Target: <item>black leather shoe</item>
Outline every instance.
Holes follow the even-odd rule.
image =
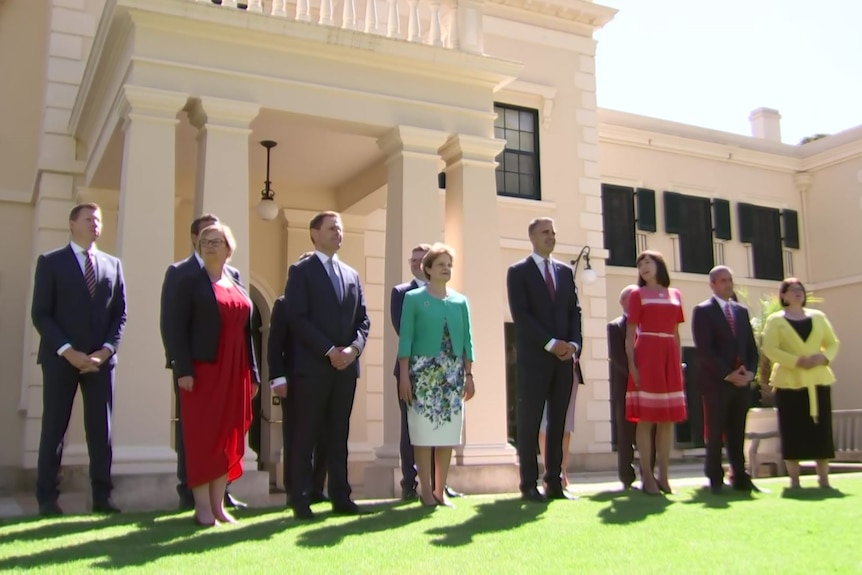
[[[529,489],[522,491],[521,500],[539,503],[547,503],[547,498],[534,487],[534,488]]]
[[[293,510],[294,518],[298,520],[310,520],[315,518],[315,515],[312,511],[308,505],[300,505],[294,507]]]
[[[723,491],[723,482],[711,482],[709,488],[712,495],[721,495]]]
[[[189,495],[188,496],[180,495],[178,508],[182,511],[192,510],[195,506],[195,502],[193,496]]]
[[[330,501],[326,494],[321,491],[315,492],[310,495],[309,499],[312,504],[321,503]]]
[[[462,497],[465,495],[451,488],[450,486],[446,485],[445,488],[445,493],[447,497],[452,498],[457,498]]]
[[[401,501],[413,501],[418,499],[418,494],[415,487],[404,487],[401,491]]]
[[[236,498],[226,491],[225,493],[224,502],[225,507],[233,508],[238,509],[245,509],[248,507],[246,503]]]
[[[361,511],[358,505],[350,500],[333,504],[332,507],[333,514],[338,515],[360,515]]]
[[[62,516],[63,512],[56,501],[47,502],[39,504],[39,515],[43,517],[51,517]]]
[[[546,491],[545,495],[548,500],[564,500],[575,501],[579,499],[576,495],[572,494],[565,490],[561,488],[550,488]]]
[[[769,493],[771,492],[765,489],[759,488],[749,479],[745,479],[745,480],[735,483],[732,486],[735,491],[763,493]]]
[[[93,502],[92,510],[94,513],[107,514],[115,514],[121,512],[119,508],[115,505],[110,498],[105,499],[97,500]]]

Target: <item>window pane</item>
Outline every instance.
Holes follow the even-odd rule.
[[[532,177],[534,170],[534,157],[531,155],[522,154],[519,158],[519,167],[518,171],[523,175],[527,175]]]
[[[519,133],[513,130],[507,130],[505,140],[506,138],[506,148],[513,150],[518,150],[520,146],[520,142]]]
[[[518,170],[518,160],[519,154],[512,152],[507,151],[504,153],[505,159],[505,167],[506,171],[515,172]]]
[[[519,175],[515,173],[505,172],[505,193],[510,194],[517,195],[519,192]]]
[[[534,150],[534,138],[533,134],[525,132],[521,132],[520,139],[520,150],[526,152],[532,153]]]
[[[534,190],[534,181],[532,176],[524,175],[520,175],[520,195],[527,197],[532,197],[535,195]]]
[[[495,114],[497,115],[494,122],[494,127],[504,127],[504,113],[505,113],[504,109],[498,106],[495,106],[494,109]]]
[[[520,114],[518,110],[509,109],[505,109],[505,127],[508,129],[512,129],[516,130],[519,129],[519,118]]]
[[[535,132],[534,125],[534,112],[526,111],[520,111],[520,125],[519,129],[523,131],[532,133]]]
[[[494,133],[494,137],[497,138],[501,139],[505,139],[505,129],[501,127],[496,127],[495,125]]]
[[[505,161],[504,154],[502,151],[495,159],[498,164],[497,170],[504,170],[505,168]]]
[[[496,172],[496,183],[497,193],[505,192],[504,183],[504,174],[499,168]]]

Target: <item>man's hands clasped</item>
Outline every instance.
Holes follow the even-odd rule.
[[[569,361],[574,357],[577,350],[575,346],[568,342],[559,340],[555,341],[550,350],[560,361]]]
[[[329,359],[332,366],[339,371],[343,370],[350,366],[356,359],[358,355],[355,349],[351,346],[345,347],[337,347],[331,350],[327,356]]]
[[[93,373],[98,372],[102,364],[110,358],[113,353],[107,348],[103,347],[98,351],[88,355],[72,348],[67,349],[62,355],[67,361],[81,373]]]

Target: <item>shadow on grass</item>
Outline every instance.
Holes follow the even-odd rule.
[[[251,540],[267,539],[299,524],[289,519],[282,509],[259,509],[235,513],[239,525],[204,528],[195,525],[190,514],[185,514],[165,517],[151,514],[126,514],[107,517],[100,521],[75,521],[57,520],[12,535],[16,541],[36,541],[53,536],[66,536],[102,529],[126,527],[130,530],[114,537],[104,537],[78,544],[69,542],[52,549],[34,551],[33,555],[19,555],[0,560],[0,572],[12,569],[53,567],[59,568],[66,563],[91,560],[87,567],[113,570],[128,567],[145,565],[166,556],[199,553],[218,548],[222,549]],[[268,515],[275,517],[262,522],[244,524],[243,520]]]
[[[785,487],[781,494],[781,498],[790,499],[801,501],[821,501],[831,499],[839,499],[848,497],[848,495],[835,488],[795,488]]]
[[[627,524],[641,521],[652,515],[663,513],[674,502],[663,496],[652,496],[637,490],[628,490],[626,491],[612,491],[601,492],[590,497],[591,500],[602,502],[610,501],[610,505],[600,510],[597,515],[605,524]]]
[[[403,501],[393,503],[383,503],[375,505],[362,505],[363,514],[346,523],[329,524],[316,529],[308,530],[300,534],[297,540],[297,545],[304,547],[328,547],[342,543],[347,537],[397,529],[420,520],[433,512],[433,508],[425,508],[416,503],[407,507]]]
[[[712,509],[729,509],[733,503],[749,502],[757,500],[749,491],[741,491],[728,488],[724,488],[721,494],[717,495],[712,493],[709,487],[701,487],[693,492],[692,498],[684,502],[687,504],[697,504]]]
[[[432,545],[444,547],[458,547],[470,544],[474,538],[480,535],[511,530],[522,526],[539,518],[547,509],[547,505],[524,501],[519,498],[513,498],[496,500],[476,506],[474,515],[464,523],[429,529],[427,534],[440,536],[432,540]]]

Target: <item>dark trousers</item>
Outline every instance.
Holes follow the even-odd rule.
[[[180,394],[177,377],[173,376],[173,383],[175,398],[175,448],[177,455],[177,477],[179,482],[176,488],[178,495],[182,498],[192,499],[193,495],[187,483],[186,462],[185,455],[183,429],[181,416],[180,399]]]
[[[545,459],[546,465],[544,480],[550,489],[561,488],[562,442],[566,415],[571,394],[573,382],[572,362],[556,362],[549,377],[537,378],[526,365],[519,364],[517,403],[517,445],[520,467],[520,488],[522,492],[536,488],[538,479],[538,435],[546,401],[548,405],[548,418],[546,434]]]
[[[282,400],[282,409],[283,465],[283,479],[286,492],[291,495],[292,475],[292,464],[293,442],[296,435],[295,429],[296,423],[296,408],[295,387],[292,383],[287,385],[287,397]],[[313,448],[313,468],[310,488],[312,493],[323,494],[327,468],[326,433],[324,428],[319,436]]]
[[[626,415],[626,393],[627,381],[622,381],[612,387],[611,399],[613,414],[613,421],[617,435],[617,452],[618,476],[623,485],[630,486],[636,479],[636,473],[633,465],[636,440],[637,423],[627,420]],[[655,440],[657,427],[653,424],[651,433],[652,439],[652,447],[648,463],[650,472],[654,474],[656,455],[656,449]],[[640,465],[641,479],[644,475],[643,462],[643,457]]]
[[[64,359],[57,356],[42,363],[43,383],[43,411],[37,469],[36,497],[40,504],[56,501],[59,495],[59,475],[65,436],[70,419],[75,396],[80,383],[84,412],[84,425],[90,463],[89,472],[93,499],[98,502],[109,498],[112,490],[111,474],[112,454],[110,427],[113,399],[114,370],[112,365],[106,365],[96,373],[82,374]]]
[[[328,494],[334,505],[343,504],[350,500],[351,489],[348,481],[347,468],[349,426],[356,388],[355,376],[333,370],[329,373],[313,376],[296,375],[290,385],[295,387],[296,401],[294,436],[292,441],[291,504],[296,508],[308,505],[310,494],[308,478],[312,477],[312,456],[314,448],[322,430],[326,430]]]
[[[706,459],[704,469],[705,474],[712,484],[722,483],[724,476],[724,471],[720,454],[725,438],[727,457],[732,469],[734,482],[744,481],[748,476],[745,470],[744,447],[744,438],[747,414],[751,399],[749,386],[738,387],[728,382],[721,381],[703,390],[702,394],[708,429],[708,437],[706,443]]]

